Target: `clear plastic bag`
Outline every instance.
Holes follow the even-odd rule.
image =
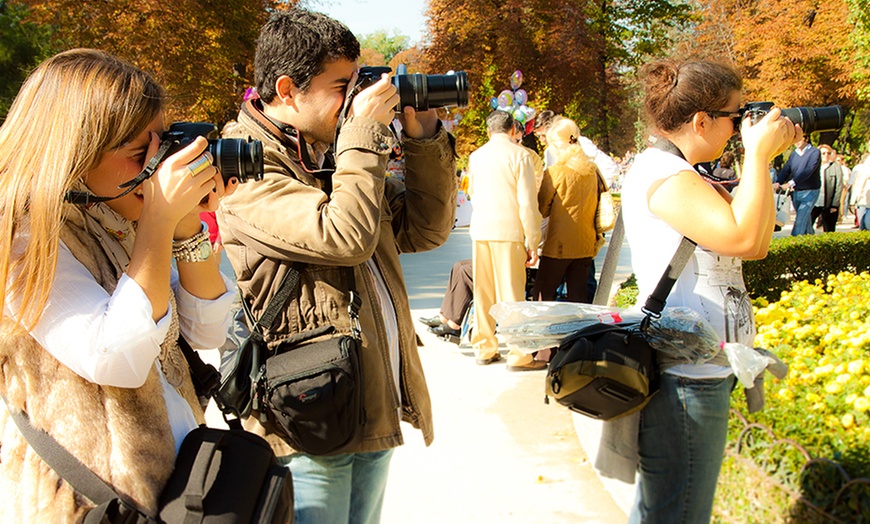
[[[724,343],[723,348],[728,358],[735,375],[743,386],[750,390],[754,385],[756,377],[766,369],[768,364],[777,362],[752,348],[738,343]]]
[[[522,302],[499,302],[491,308],[490,313],[498,323],[497,333],[503,337],[508,347],[526,353],[530,353],[557,346],[565,337],[586,326],[598,323],[615,323],[633,319],[640,320],[644,315],[638,311],[626,310],[620,308],[579,303],[561,302],[541,302],[526,301]]]
[[[710,323],[699,313],[689,308],[683,307],[664,308],[661,318],[652,320],[646,332],[647,339],[652,347],[672,357],[683,359],[695,364],[703,363],[713,358],[721,349],[721,340]]]

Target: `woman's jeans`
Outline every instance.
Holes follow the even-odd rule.
[[[820,189],[811,189],[807,190],[797,190],[793,192],[793,202],[796,212],[791,234],[793,236],[809,234],[814,234],[814,230],[812,216],[812,212],[820,193]]]
[[[735,384],[735,376],[722,379],[692,379],[664,373],[661,376],[661,387],[641,413],[639,436],[640,465],[637,495],[629,520],[630,524],[700,524],[710,522],[713,499],[726,443],[731,392]]]
[[[356,453],[329,456],[313,456],[305,454],[294,454],[278,459],[290,469],[293,477],[295,524],[377,524],[380,520],[391,457],[394,449],[384,451]]]

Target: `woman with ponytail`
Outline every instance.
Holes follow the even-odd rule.
[[[688,306],[704,316],[717,331],[721,340],[752,346],[755,332],[752,310],[742,277],[741,260],[766,257],[775,222],[774,202],[768,169],[769,161],[803,136],[801,130],[775,108],[756,123],[741,118],[741,79],[731,67],[710,61],[663,61],[650,64],[641,70],[646,90],[644,106],[657,143],[637,156],[625,179],[621,195],[624,221],[640,298],[651,294],[684,235],[698,245],[667,300],[667,307]],[[662,365],[660,390],[640,413],[638,433],[639,483],[635,505],[630,516],[630,523],[696,524],[709,521],[726,439],[730,394],[736,381],[726,360],[716,359],[711,363],[668,362]],[[720,158],[729,140],[739,132],[745,148],[741,181],[733,197],[720,186],[703,178],[692,166]]]

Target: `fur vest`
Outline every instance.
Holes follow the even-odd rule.
[[[10,408],[25,411],[34,426],[47,432],[123,497],[149,515],[156,515],[159,494],[174,468],[175,447],[156,363],[142,387],[134,389],[103,386],[87,381],[59,362],[15,322],[4,316],[0,325],[0,395],[6,398]],[[28,445],[4,407],[0,414],[0,522],[78,522],[93,504],[83,496],[73,491]],[[119,276],[95,237],[90,234],[83,215],[74,213],[61,232],[61,238],[76,258],[86,266],[100,285],[111,293],[117,284]],[[185,362],[177,344],[178,330],[177,317],[173,316],[162,354],[174,362]],[[191,406],[198,422],[203,423],[202,412],[193,389],[189,374],[184,365],[182,385],[177,389]]]

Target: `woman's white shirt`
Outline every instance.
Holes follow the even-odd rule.
[[[62,363],[87,380],[102,385],[131,388],[141,387],[157,357],[170,325],[171,311],[156,323],[152,320],[152,306],[139,284],[125,274],[120,279],[113,294],[109,294],[60,241],[55,279],[43,314],[30,335]],[[224,343],[230,319],[229,312],[234,300],[234,284],[224,276],[227,292],[214,300],[202,300],[188,293],[179,283],[177,271],[172,269],[171,285],[175,293],[180,330],[194,349],[218,348]],[[160,378],[177,449],[186,433],[197,426],[192,411],[186,402],[168,382],[160,369]],[[12,296],[7,300],[4,313],[16,319],[21,297]]]
[[[687,161],[670,153],[654,148],[649,148],[636,157],[632,166],[626,175],[621,195],[623,217],[627,239],[631,247],[632,268],[638,281],[638,304],[642,305],[657,284],[679,245],[682,235],[650,211],[648,203],[648,191],[652,184],[686,170],[695,171]],[[746,294],[742,276],[742,266],[739,258],[718,255],[698,245],[667,299],[667,307],[686,306],[700,313],[710,322],[722,341],[739,342],[751,347],[756,333],[750,301]],[[731,372],[730,368],[710,364],[692,365],[686,364],[668,368],[669,373],[695,378],[727,377]]]

